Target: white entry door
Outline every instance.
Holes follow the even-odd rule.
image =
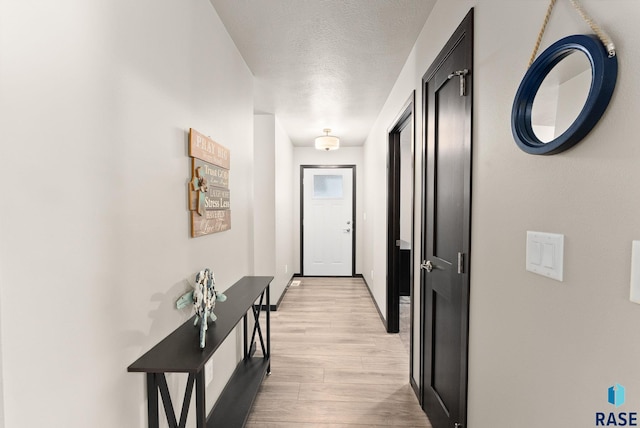
[[[309,276],[351,276],[353,267],[353,169],[349,167],[325,168],[308,168],[303,168],[303,274]]]

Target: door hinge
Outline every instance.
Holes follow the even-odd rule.
[[[460,81],[460,96],[465,96],[466,94],[466,77],[469,73],[469,69],[464,69],[462,70],[454,71],[454,72],[448,75],[448,79],[452,79],[454,77],[458,76]]]
[[[464,253],[458,252],[457,272],[459,274],[463,274],[464,272]]]
[[[401,240],[396,240],[396,246],[399,247],[401,246]]]

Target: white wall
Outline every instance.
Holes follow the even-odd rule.
[[[276,235],[275,246],[275,274],[273,285],[272,302],[276,302],[281,296],[286,286],[295,272],[294,245],[297,239],[293,227],[295,193],[293,189],[296,177],[293,173],[293,147],[289,138],[276,117],[275,122],[275,202],[276,218],[275,231]]]
[[[489,428],[515,426],[522,428],[595,426],[595,413],[616,410],[607,403],[606,388],[617,382],[627,387],[627,403],[618,411],[640,411],[640,379],[637,374],[640,339],[637,326],[640,321],[640,306],[628,302],[631,240],[640,238],[640,204],[635,196],[640,178],[640,147],[637,143],[640,83],[634,76],[640,64],[637,40],[640,34],[636,19],[640,12],[639,2],[620,0],[607,1],[585,0],[581,3],[611,34],[618,48],[619,73],[617,87],[609,108],[597,126],[580,144],[568,152],[548,157],[534,157],[519,150],[511,137],[510,122],[512,100],[526,68],[548,1],[517,0],[450,1],[440,0],[435,6],[402,73],[367,140],[364,155],[366,167],[365,192],[366,209],[370,212],[384,178],[373,172],[386,165],[386,130],[413,88],[418,89],[416,100],[422,100],[420,78],[471,7],[475,5],[474,126],[469,389],[469,428]],[[564,283],[557,282],[525,271],[525,236],[527,229],[565,234]],[[384,266],[385,224],[382,213],[365,232],[364,274],[375,268],[374,292],[379,304],[385,305],[383,277],[376,274]],[[564,35],[591,32],[567,2],[558,2],[543,41],[543,49]],[[422,129],[422,109],[419,101],[416,107],[417,129]],[[418,156],[417,181],[422,170]]]
[[[146,427],[145,376],[127,372],[126,367],[188,318],[191,313],[174,310],[175,299],[188,290],[187,279],[206,266],[214,268],[219,288],[223,290],[244,275],[252,273],[253,78],[208,0],[127,1],[123,0],[95,1],[64,0],[57,2],[1,2],[0,9],[0,271],[2,359],[4,375],[5,427]],[[189,127],[202,131],[231,150],[232,230],[196,239],[190,239],[186,190],[191,168],[186,149]],[[210,403],[234,367],[239,354],[233,334],[217,358],[214,385],[208,390]],[[173,394],[185,383],[179,376],[168,376]]]
[[[254,116],[254,191],[253,199],[254,209],[257,214],[253,218],[254,236],[253,242],[254,248],[254,273],[258,275],[273,276],[274,272],[276,255],[274,250],[276,238],[275,185],[275,119],[273,115],[260,114]]]
[[[364,214],[363,208],[364,166],[362,155],[363,151],[362,147],[343,147],[334,151],[319,151],[312,147],[294,147],[292,175],[293,185],[293,216],[292,220],[293,228],[293,252],[295,271],[298,275],[301,271],[300,259],[300,165],[356,165],[356,208],[355,212],[356,230],[356,263],[355,270],[357,275],[362,272],[363,246],[362,247],[365,220],[363,220]]]
[[[274,305],[281,296],[293,274],[294,265],[293,254],[293,230],[292,226],[293,208],[293,179],[292,175],[293,147],[288,136],[275,116],[270,114],[256,114],[254,132],[255,138],[254,158],[255,162],[254,177],[254,239],[255,275],[275,276],[271,286],[271,301]]]

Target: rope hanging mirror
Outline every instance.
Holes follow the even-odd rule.
[[[591,28],[595,35],[572,35],[557,41],[546,49],[536,58],[539,47],[554,6],[557,0],[550,0],[546,15],[531,56],[528,69],[517,91],[512,108],[511,124],[513,136],[518,147],[529,154],[542,155],[556,154],[571,148],[580,141],[591,131],[606,109],[613,93],[617,78],[617,56],[615,46],[611,39],[584,10],[577,0],[570,0],[574,8]]]

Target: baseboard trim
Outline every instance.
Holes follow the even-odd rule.
[[[335,276],[329,275],[302,275],[296,274],[295,276],[302,278],[362,278],[362,274],[346,275]]]
[[[387,330],[387,323],[384,317],[382,312],[379,307],[375,298],[374,297],[370,287],[366,280],[362,274],[357,274],[353,277],[363,278],[362,279],[366,286],[370,296],[378,313],[385,330]]]
[[[422,402],[420,394],[420,389],[412,377],[410,377],[410,384],[417,398],[420,405],[422,405]]]
[[[278,310],[283,299],[291,284],[291,283],[296,276],[296,274],[293,274],[288,281],[286,286],[278,300],[275,305],[273,304],[270,305],[270,311],[276,311]],[[260,310],[266,310],[266,305],[262,305]]]

